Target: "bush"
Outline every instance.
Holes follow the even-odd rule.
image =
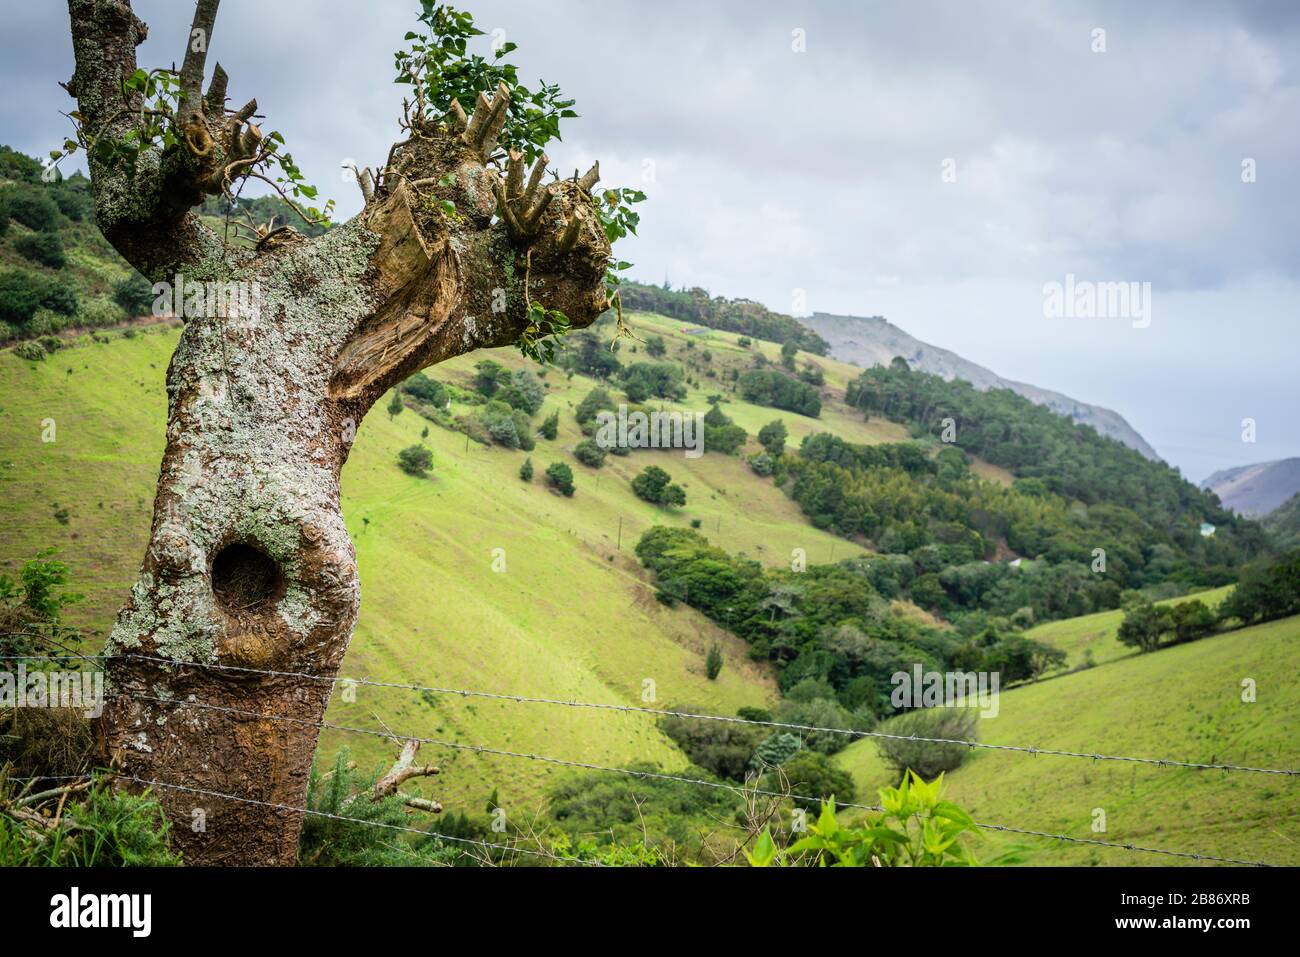
[[[505,367],[493,360],[488,359],[478,362],[475,366],[474,389],[487,398],[494,397],[498,389],[509,382],[509,372]]]
[[[128,313],[124,312],[118,303],[105,297],[98,297],[81,303],[74,318],[74,324],[95,328],[113,325],[128,317]]]
[[[692,763],[722,778],[743,782],[752,756],[764,732],[753,727],[741,724],[671,716],[664,716],[660,722],[660,729],[680,747]],[[682,705],[668,710],[695,713],[709,713],[697,707]]]
[[[47,231],[59,228],[61,217],[60,210],[43,186],[36,185],[28,186],[24,185],[6,189],[3,194],[3,208],[8,218],[20,223],[35,231]]]
[[[820,416],[821,404],[820,395],[816,389],[774,370],[762,369],[752,369],[741,376],[740,383],[741,393],[746,400],[753,403],[788,410],[814,418]]]
[[[41,361],[45,359],[47,353],[40,343],[33,341],[22,342],[14,346],[13,351],[19,358],[29,361]]]
[[[643,500],[654,504],[666,506],[684,506],[686,502],[685,492],[679,485],[671,484],[671,475],[661,468],[653,465],[648,467],[632,480],[631,486],[634,493]]]
[[[56,233],[38,232],[20,236],[14,240],[13,246],[16,251],[27,259],[55,269],[62,268],[66,263],[66,257],[62,243]]]
[[[772,768],[781,767],[803,747],[799,738],[790,732],[779,731],[766,738],[755,750],[748,771],[760,773]]]
[[[531,458],[526,458],[524,462],[521,466],[519,472],[520,477],[524,482],[531,483],[534,473],[534,467]]]
[[[1263,563],[1248,566],[1242,574],[1236,587],[1220,606],[1219,615],[1221,619],[1237,618],[1245,625],[1300,613],[1300,550],[1295,550],[1273,564]]]
[[[524,412],[530,417],[540,409],[545,399],[545,389],[540,379],[532,372],[526,369],[515,370],[507,385],[502,388],[499,397],[513,408]]]
[[[652,397],[674,400],[684,399],[687,393],[684,381],[684,375],[680,366],[674,363],[636,363],[623,370],[622,377],[624,390],[632,403],[641,403]]]
[[[657,335],[653,335],[648,337],[645,344],[646,352],[653,357],[657,358],[661,358],[665,355],[667,350],[665,341],[662,336]]]
[[[41,276],[24,270],[8,270],[0,273],[0,319],[19,327],[25,326],[35,313],[44,303],[46,296],[46,284]]]
[[[969,746],[892,738],[877,739],[877,746],[884,761],[900,776],[910,770],[927,779],[960,767],[970,752]],[[963,708],[927,708],[907,712],[885,723],[880,730],[895,735],[977,741],[978,709]]]
[[[537,432],[544,438],[552,441],[556,439],[558,431],[559,412],[555,411],[543,421]]]
[[[767,477],[772,475],[775,470],[775,464],[771,456],[766,451],[749,457],[749,463],[752,471],[759,476]]]
[[[575,491],[572,470],[567,464],[560,462],[554,462],[545,470],[547,484],[567,497],[572,497]]]
[[[444,385],[421,372],[417,372],[406,380],[402,386],[402,390],[419,400],[439,408],[445,407],[448,400],[448,391]]]
[[[723,657],[719,647],[716,643],[711,645],[706,657],[706,675],[709,681],[716,680],[723,666]]]
[[[79,303],[77,292],[71,284],[63,281],[57,277],[53,277],[43,285],[41,300],[42,305],[64,316],[71,316],[77,311]]]
[[[818,808],[822,801],[834,797],[838,803],[853,802],[856,796],[856,787],[850,774],[836,766],[826,755],[814,751],[800,750],[786,761],[778,770],[769,771],[760,782],[766,790],[781,791],[783,783],[791,795],[796,795],[795,804],[810,809]]]
[[[398,463],[400,468],[409,475],[419,478],[424,476],[432,466],[432,454],[429,449],[421,445],[413,445],[402,450],[398,456]]]
[[[758,440],[768,454],[774,458],[778,457],[783,453],[786,440],[788,436],[788,432],[783,420],[778,419],[771,422],[761,428],[758,433]]]
[[[580,403],[575,411],[576,420],[582,425],[595,420],[600,411],[615,411],[616,407],[611,396],[608,391],[600,387],[596,387],[591,390]]]
[[[594,439],[586,439],[577,444],[574,450],[575,457],[582,463],[592,468],[601,468],[605,462],[606,452]]]

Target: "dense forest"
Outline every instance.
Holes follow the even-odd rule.
[[[708,292],[699,288],[674,290],[667,286],[656,286],[625,280],[619,287],[624,308],[655,313],[713,328],[784,344],[788,342],[795,344],[798,349],[819,355],[828,355],[830,345],[816,333],[801,324],[791,316],[774,312],[753,301],[709,296]]]
[[[1089,426],[1077,424],[1008,390],[979,391],[963,380],[946,381],[938,376],[911,370],[898,358],[889,366],[865,370],[846,392],[846,402],[867,412],[910,424],[915,435],[941,438],[951,428],[951,444],[1015,474],[1017,489],[1031,495],[1052,493],[1085,510],[1105,504],[1127,509],[1139,516],[1155,535],[1145,540],[1153,546],[1167,544],[1198,566],[1236,566],[1262,551],[1266,542],[1260,525],[1237,517],[1222,507],[1215,495],[1198,488],[1165,463],[1149,460],[1116,440],[1103,437]],[[1213,526],[1213,534],[1202,534],[1203,522]]]

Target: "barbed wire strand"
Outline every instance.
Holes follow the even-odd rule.
[[[836,734],[861,738],[899,740],[959,746],[978,749],[1105,761],[1133,763],[1198,770],[1267,774],[1294,777],[1300,776],[1300,770],[1213,763],[1191,762],[1175,759],[1140,757],[991,743],[959,739],[829,727],[625,705],[448,688],[354,678],[313,675],[309,673],[250,668],[245,666],[185,661],[129,653],[110,656],[93,656],[103,661],[125,658],[179,667],[195,667],[356,685],[524,703],[536,703],[578,708],[702,720],[814,733]],[[29,659],[33,656],[5,656]]]
[[[616,773],[637,777],[666,780],[747,794],[756,794],[809,802],[824,802],[830,799],[755,788],[750,788],[665,773],[599,765],[522,752],[511,751],[411,735],[405,736],[389,732],[358,728],[326,722],[314,722],[290,716],[273,715],[192,701],[156,698],[151,695],[125,695],[175,705],[186,705],[271,720],[283,720],[319,728],[374,736],[399,741],[418,741],[432,745],[522,759],[586,770]],[[1158,854],[1199,861],[1272,868],[1271,863],[1141,846],[1133,844],[1077,837],[1004,825],[975,821],[975,826],[982,829],[1040,837],[1064,842],[1109,847],[1128,851]],[[836,805],[874,812],[884,812],[884,807],[837,800]]]

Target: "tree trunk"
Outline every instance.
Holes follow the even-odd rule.
[[[606,307],[603,277],[610,250],[589,194],[596,175],[541,185],[544,155],[525,187],[521,157],[511,154],[508,175],[498,175],[494,154],[509,95],[504,86],[468,120],[457,110],[444,121],[416,116],[409,139],[393,147],[382,171],[364,179],[365,211],[314,240],[287,229],[270,232],[252,249],[227,247],[188,210],[204,196],[225,188],[233,169],[249,157],[252,105],[230,114],[223,106],[226,77],[218,65],[220,96],[191,94],[182,107],[180,145],[144,154],[132,170],[90,159],[97,220],[109,241],[152,281],[172,283],[187,322],[168,371],[168,429],[149,542],[141,573],[106,648],[112,695],[101,720],[101,743],[130,787],[153,781],[179,848],[191,864],[291,864],[303,814],[307,780],[323,714],[358,613],[360,598],[354,550],[340,511],[339,479],[359,422],[378,398],[419,368],[478,348],[512,344],[529,325],[529,302],[564,311],[576,329],[590,324]],[[69,0],[77,68],[71,83],[87,138],[116,138],[129,129],[140,104],[121,90],[146,30],[123,0]],[[200,0],[194,22],[210,38],[217,2]],[[201,83],[204,62],[188,48],[181,82]]]

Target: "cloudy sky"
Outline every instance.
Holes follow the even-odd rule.
[[[582,112],[549,153],[562,171],[600,160],[605,183],[645,188],[642,235],[619,251],[642,280],[695,286],[790,312],[801,290],[809,311],[884,316],[911,333],[1014,378],[1117,409],[1169,460],[1195,481],[1218,468],[1300,454],[1297,318],[1300,300],[1300,4],[1180,2],[740,2],[486,1],[467,3],[482,28],[517,43],[522,75],[560,83]],[[257,96],[268,127],[283,131],[307,176],[351,215],[360,196],[339,174],[342,161],[377,164],[395,137],[401,89],[392,85],[392,52],[415,22],[416,0],[224,0],[212,50],[231,75],[231,98]],[[0,141],[37,155],[62,142],[70,101],[55,82],[70,77],[72,62],[64,4],[47,1],[6,8],[0,44]],[[1069,274],[1082,281],[1151,283],[1150,324],[1140,329],[1128,318],[1045,316],[1043,288]],[[151,28],[141,65],[180,61],[192,6],[180,0],[136,0],[134,7]],[[1242,419],[1257,422],[1256,444],[1242,442]]]

